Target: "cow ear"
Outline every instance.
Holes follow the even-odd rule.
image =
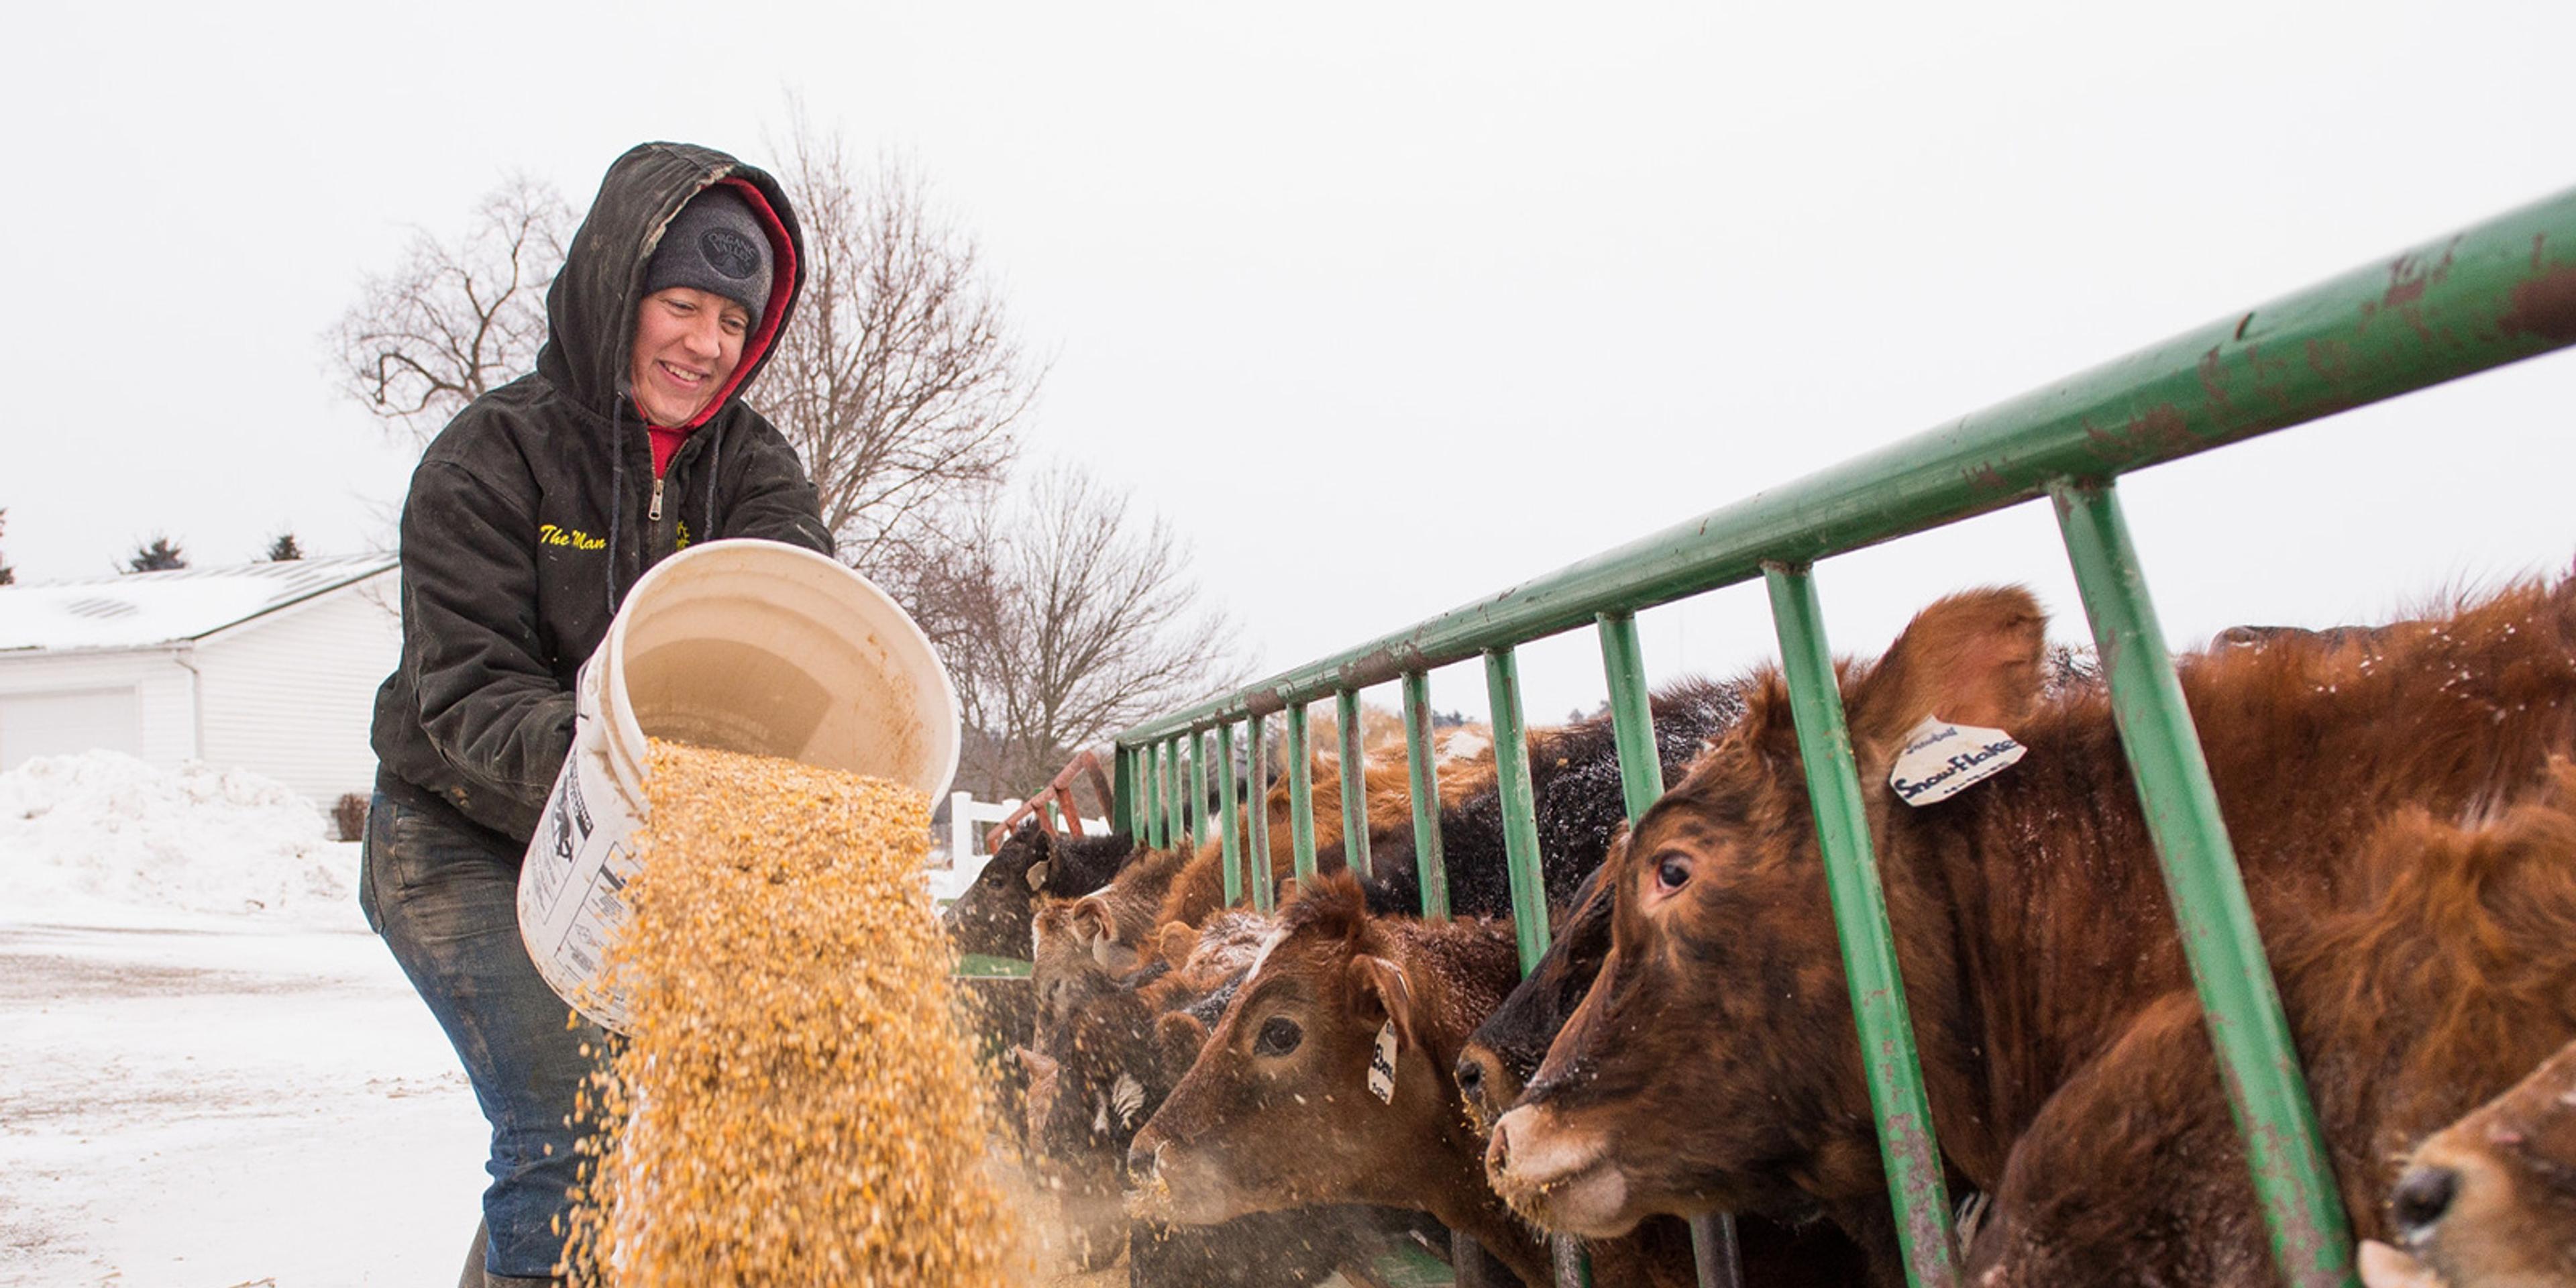
[[[1183,922],[1165,923],[1156,933],[1153,942],[1153,955],[1177,969],[1185,965],[1198,942],[1198,932]]]
[[[1185,1072],[1196,1059],[1210,1035],[1206,1025],[1195,1016],[1183,1011],[1170,1011],[1160,1016],[1156,1023],[1156,1036],[1167,1070],[1176,1077]]]
[[[1018,1061],[1032,1083],[1053,1079],[1059,1075],[1060,1065],[1056,1060],[1024,1045],[1012,1047]]]
[[[2020,587],[1998,587],[1966,592],[1942,599],[1920,612],[1877,664],[1848,689],[1845,697],[1855,753],[1864,761],[1888,758],[1916,726],[1934,715],[1952,723],[2015,730],[2035,709],[2041,690],[2046,618],[2032,594]]]
[[[1116,936],[1116,920],[1106,901],[1097,895],[1087,895],[1072,904],[1070,916],[1071,930],[1077,940],[1085,944],[1093,944],[1103,940],[1114,940]]]
[[[1029,889],[1033,892],[1043,889],[1046,882],[1050,867],[1049,861],[1041,860],[1032,864],[1024,874]]]
[[[1355,1011],[1366,1027],[1375,1027],[1391,1020],[1394,1024],[1401,1049],[1414,1047],[1409,985],[1400,966],[1384,958],[1364,954],[1354,956],[1347,967]]]

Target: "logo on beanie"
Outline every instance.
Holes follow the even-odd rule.
[[[761,263],[759,249],[745,236],[728,228],[717,227],[704,230],[699,239],[700,251],[708,263],[726,277],[736,279],[749,278],[757,272]]]

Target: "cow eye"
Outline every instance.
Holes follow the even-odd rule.
[[[1665,854],[1658,859],[1656,873],[1659,888],[1666,894],[1676,892],[1689,882],[1692,866],[1687,856],[1676,854]]]
[[[1256,1038],[1254,1049],[1257,1054],[1276,1057],[1292,1053],[1302,1043],[1302,1028],[1296,1021],[1284,1016],[1274,1016],[1264,1022]]]

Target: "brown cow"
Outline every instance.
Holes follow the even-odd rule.
[[[2283,922],[2266,937],[2352,1227],[2361,1236],[2387,1240],[2424,1221],[2439,1172],[2424,1172],[2400,1187],[2395,1230],[2382,1206],[2408,1145],[2455,1119],[2576,1036],[2576,804],[2576,770],[2561,764],[2555,789],[2490,821],[2460,825],[2408,809],[2388,821],[2345,870],[2341,894]],[[2196,1000],[2186,988],[2150,1007],[2114,1047],[2056,1093],[2017,1145],[1969,1261],[1979,1285],[2133,1283],[2160,1271],[2170,1282],[2271,1283],[2255,1201]]]
[[[1650,1212],[1826,1212],[1871,1250],[1881,1279],[1897,1275],[1893,1221],[1786,688],[1772,672],[1758,676],[1747,715],[1646,817],[1604,868],[1615,896],[1610,957],[1519,1103],[1497,1123],[1487,1161],[1498,1188],[1544,1225],[1613,1234]],[[2043,617],[2027,591],[1965,593],[1927,608],[1877,664],[1844,669],[1842,693],[1945,1165],[1979,1190],[2001,1185],[2008,1153],[2054,1094],[2188,983],[2161,878],[2104,696],[2082,688],[2042,702]],[[2483,817],[2534,791],[2569,738],[2576,705],[2576,627],[2568,593],[2521,586],[2432,624],[2356,639],[2292,638],[2187,660],[2182,676],[2261,925],[2278,927],[2351,882],[2346,862],[2390,809],[2413,803],[2437,818]],[[1932,717],[2010,731],[2028,755],[2001,776],[1921,809],[1901,804],[1886,783],[1907,736]]]
[[[1516,948],[1509,923],[1476,918],[1440,923],[1368,916],[1361,887],[1347,872],[1323,875],[1283,911],[1281,928],[1240,986],[1189,1071],[1133,1142],[1130,1165],[1142,1213],[1179,1224],[1211,1224],[1248,1213],[1322,1202],[1366,1202],[1421,1209],[1472,1237],[1528,1284],[1547,1283],[1547,1259],[1539,1244],[1486,1185],[1479,1161],[1483,1144],[1469,1124],[1448,1071],[1475,1020],[1492,1010],[1516,973]]]
[[[1119,872],[1105,888],[1073,900],[1065,922],[1071,934],[1102,966],[1114,974],[1134,970],[1154,933],[1162,924],[1158,914],[1178,874],[1195,858],[1192,850],[1177,847],[1144,852]]]
[[[2576,1042],[2571,1042],[2522,1082],[2431,1138],[2415,1154],[2391,1196],[2391,1210],[2411,1256],[2377,1244],[2377,1268],[2366,1246],[2364,1268],[2372,1288],[2405,1288],[2444,1283],[2457,1288],[2576,1288]]]
[[[1092,970],[1066,978],[1055,996],[1061,1008],[1017,1054],[1030,1079],[1025,1105],[1028,1148],[1058,1200],[1074,1246],[1091,1265],[1126,1245],[1128,1221],[1121,1200],[1121,1175],[1127,1144],[1197,1055],[1195,1042],[1156,1030],[1165,1013],[1225,999],[1271,930],[1270,920],[1243,911],[1219,914],[1179,952],[1181,959],[1123,980]]]

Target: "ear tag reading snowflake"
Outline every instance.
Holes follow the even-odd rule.
[[[1907,805],[1919,807],[1947,799],[2018,762],[2028,751],[2004,730],[1952,723],[1932,715],[1910,731],[1889,775],[1889,784]]]
[[[1390,1018],[1382,1027],[1376,1039],[1367,1074],[1367,1088],[1383,1102],[1391,1104],[1394,1087],[1395,1064],[1398,1048],[1393,1022]]]

